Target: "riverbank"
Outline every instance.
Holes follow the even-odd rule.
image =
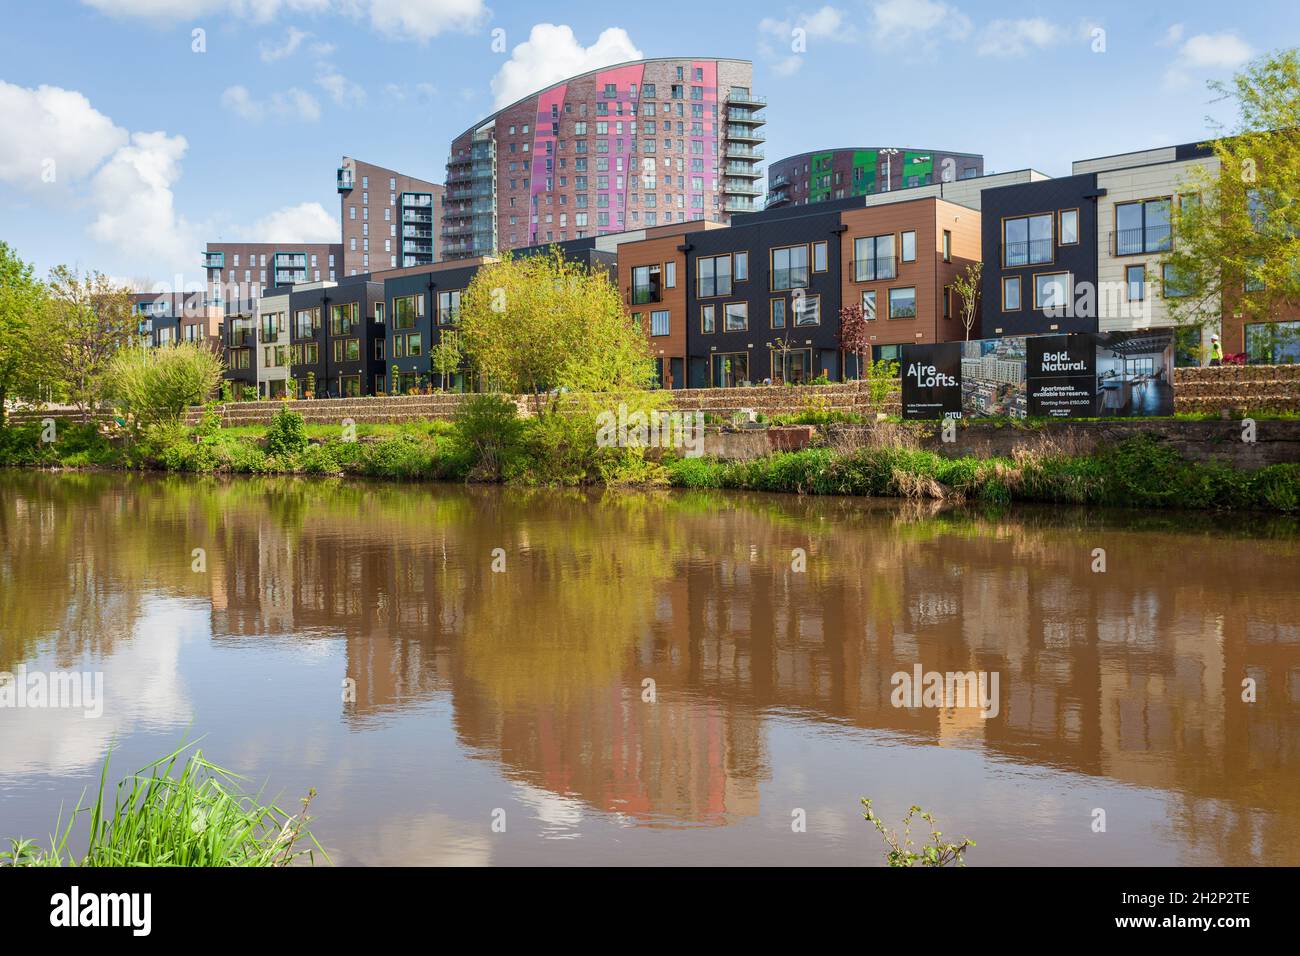
[[[837,429],[833,424],[810,430],[810,447],[735,461],[620,448],[597,448],[591,436],[563,423],[563,415],[516,421],[505,408],[484,403],[476,414],[455,421],[349,426],[306,425],[291,414],[267,427],[222,428],[215,420],[155,429],[138,436],[106,434],[94,425],[63,425],[55,442],[43,442],[36,424],[0,428],[0,466],[36,468],[150,470],[199,474],[348,476],[397,480],[477,481],[539,486],[637,486],[884,497],[993,503],[1034,502],[1110,507],[1261,511],[1284,514],[1300,513],[1300,463],[1278,463],[1247,471],[1223,461],[1193,461],[1180,454],[1177,443],[1145,430],[1101,444],[1074,444],[1047,430],[1007,454],[939,452],[922,446],[933,438],[929,425],[883,424],[871,429]]]

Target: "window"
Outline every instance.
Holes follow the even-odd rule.
[[[666,336],[670,334],[670,313],[666,310],[651,311],[651,336]]]
[[[779,291],[800,288],[807,288],[809,283],[808,260],[808,249],[807,244],[773,249],[771,253],[770,287],[772,291]]]
[[[862,307],[865,320],[870,321],[875,320],[877,316],[877,292],[874,290],[863,290],[861,299]]]
[[[783,329],[786,325],[786,300],[782,298],[780,299],[772,299],[770,303],[770,326],[774,329]]]
[[[889,289],[889,319],[908,319],[916,317],[916,292],[914,287]]]
[[[1170,220],[1171,201],[1168,198],[1116,204],[1114,255],[1128,255],[1169,251],[1172,247]]]
[[[1244,326],[1247,361],[1251,364],[1300,364],[1300,321],[1252,323]]]
[[[951,286],[944,286],[943,291],[943,319],[952,319],[951,306]]]
[[[828,243],[824,241],[813,243],[813,272],[826,272],[828,269]]]
[[[1145,299],[1145,265],[1139,265],[1126,267],[1126,278],[1127,294],[1129,302],[1139,302]]]
[[[748,252],[736,252],[734,255],[734,277],[736,281],[748,281]]]
[[[1162,277],[1163,295],[1167,298],[1175,298],[1186,297],[1191,294],[1191,289],[1189,284],[1182,281],[1175,268],[1170,264],[1164,264],[1162,268]]]
[[[952,233],[948,230],[943,230],[942,235],[942,257],[944,262],[949,263],[952,261]]]
[[[676,288],[676,265],[675,261],[669,261],[664,264],[664,270],[663,275],[665,288]]]
[[[331,336],[346,336],[353,333],[354,327],[358,324],[359,308],[359,303],[348,303],[331,307],[330,331]]]
[[[872,281],[894,278],[896,273],[894,255],[894,235],[889,235],[860,238],[854,240],[854,266],[855,282]]]
[[[1060,210],[1060,220],[1059,245],[1073,245],[1079,243],[1079,211],[1076,209]]]
[[[1263,266],[1263,261],[1257,257],[1251,257],[1247,259],[1247,264],[1243,287],[1245,292],[1250,293],[1263,291],[1267,286],[1260,274]]]
[[[1003,265],[1010,267],[1051,262],[1053,258],[1053,226],[1054,216],[1050,213],[1007,219],[1003,223]]]
[[[1062,309],[1066,307],[1070,297],[1070,273],[1060,273],[1035,274],[1034,309]]]
[[[724,330],[729,332],[734,331],[745,331],[748,327],[747,303],[743,302],[737,302],[724,305]]]
[[[383,361],[385,358],[385,340],[381,338],[377,338],[374,340],[373,347],[374,359],[378,361]]]
[[[661,270],[658,264],[632,267],[632,305],[640,305],[662,301],[661,292]]]
[[[438,293],[438,320],[440,325],[451,326],[458,324],[461,302],[462,290],[453,290]]]
[[[332,345],[333,361],[338,362],[350,362],[359,361],[361,356],[359,338],[341,338],[333,340]]]
[[[697,262],[697,295],[702,298],[715,296],[730,295],[732,290],[731,273],[732,260],[730,255],[712,257],[702,257]]]
[[[916,261],[916,233],[913,231],[904,231],[901,235],[901,260],[904,262],[912,262]]]
[[[394,298],[393,309],[394,329],[401,330],[414,328],[417,317],[423,317],[424,295],[413,295]]]
[[[815,295],[796,296],[794,300],[795,326],[813,326],[820,325],[820,296]]]
[[[716,307],[711,304],[702,306],[701,315],[701,331],[704,335],[716,332]]]
[[[405,334],[407,356],[416,357],[422,355],[422,338],[421,333],[417,332]]]
[[[298,338],[311,338],[320,330],[320,308],[314,308],[305,310],[299,310],[296,314],[293,335]]]
[[[1005,276],[1002,281],[1002,312],[1021,311],[1021,278],[1017,276]]]

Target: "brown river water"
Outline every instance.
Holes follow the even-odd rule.
[[[975,838],[970,865],[1300,864],[1300,537],[1294,520],[1052,509],[948,510],[882,501],[698,492],[566,492],[286,479],[232,479],[0,472],[0,671],[102,673],[101,709],[0,706],[0,838],[47,835],[60,811],[94,786],[108,749],[118,777],[199,736],[206,755],[288,805],[314,786],[314,830],[337,864],[882,864],[882,845],[859,811],[864,795],[892,823],[914,802],[937,814],[946,836]],[[976,673],[994,693],[985,701],[922,698],[901,707],[896,685],[920,673]]]

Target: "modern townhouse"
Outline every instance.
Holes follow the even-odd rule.
[[[290,324],[290,370],[299,394],[311,393],[317,398],[358,397],[384,391],[385,360],[384,285],[370,276],[347,277],[338,283],[309,283],[288,289]]]
[[[1074,162],[1074,174],[1095,174],[1098,194],[1096,247],[1098,332],[1114,332],[1172,328],[1177,324],[1168,307],[1168,297],[1179,295],[1179,283],[1167,273],[1163,260],[1176,241],[1173,226],[1175,204],[1200,200],[1189,180],[1196,166],[1216,175],[1219,164],[1211,149],[1205,144],[1186,144]],[[1222,317],[1222,303],[1207,304],[1201,325],[1186,325],[1177,331],[1185,362],[1196,361],[1191,348],[1202,345]],[[1224,351],[1244,351],[1239,336],[1235,347]]]
[[[257,318],[257,345],[254,356],[258,397],[267,399],[287,397],[290,372],[289,287],[281,286],[267,291],[259,298]]]
[[[966,329],[960,318],[961,304],[953,290],[953,281],[981,259],[981,211],[935,198],[922,198],[841,211],[842,303],[860,305],[869,328],[868,336],[874,360],[899,359],[899,347],[905,344],[926,344],[966,338]],[[848,376],[858,376],[856,355],[845,355]],[[969,337],[976,338],[982,334],[977,317]],[[838,307],[830,325],[838,328]]]
[[[491,259],[440,261],[428,266],[389,272],[382,277],[387,390],[395,395],[430,386],[443,387],[444,374],[436,371],[431,355],[446,335],[456,334],[462,295],[480,267]],[[466,384],[463,371],[446,372],[445,386],[461,390]]]
[[[1098,209],[1099,190],[1095,172],[984,189],[982,201],[982,257],[984,261],[982,291],[983,335],[990,338],[1045,333],[1097,332],[1097,310],[1085,300],[1083,308],[1076,308],[1076,293],[1097,287]]]
[[[770,162],[768,170],[768,191],[764,207],[773,208],[788,205],[801,205],[874,194],[935,183],[972,179],[983,175],[983,157],[978,154],[890,147],[851,147],[806,152]]]
[[[655,360],[657,379],[661,387],[679,389],[687,387],[688,331],[691,315],[688,302],[689,277],[685,239],[689,233],[726,229],[721,223],[695,221],[679,226],[662,226],[631,234],[617,246],[617,283],[629,313],[646,334]]]
[[[841,280],[840,227],[838,209],[811,211],[800,207],[738,217],[729,228],[694,232],[684,237],[687,287],[687,379],[689,387],[728,387],[765,381],[806,382],[823,375],[834,381],[842,376],[837,336]]]

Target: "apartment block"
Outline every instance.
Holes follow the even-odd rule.
[[[984,164],[982,155],[947,151],[888,147],[852,147],[806,152],[770,162],[768,173],[768,191],[765,203],[766,209],[788,205],[804,205],[836,199],[850,198],[944,182],[972,179],[983,175]]]
[[[140,335],[148,337],[148,344],[154,347],[182,342],[200,342],[215,346],[220,342],[221,313],[210,304],[204,291],[186,293],[164,292],[132,293],[133,309],[138,317]]]
[[[444,186],[344,156],[337,171],[337,190],[339,194],[343,252],[340,276],[352,276],[433,263],[440,258],[442,211]]]
[[[342,263],[342,244],[333,243],[295,244],[208,242],[204,258],[210,301],[226,315],[253,315],[262,290],[273,286],[334,280]]]
[[[289,287],[283,286],[266,292],[259,301],[257,319],[257,344],[254,354],[255,375],[259,399],[282,398],[287,397],[290,374]]]
[[[697,220],[726,221],[731,214],[758,209],[764,99],[751,93],[752,65],[748,60],[661,58],[629,62],[591,71],[552,85],[501,110],[471,127],[453,141],[448,160],[443,232],[445,258],[478,257],[529,246]]]
[[[290,371],[299,394],[311,393],[318,398],[358,397],[384,391],[385,358],[384,285],[368,276],[347,277],[338,283],[323,282],[298,285],[287,290],[290,325]]]
[[[384,275],[382,287],[386,363],[384,372],[388,391],[400,394],[430,386],[463,389],[466,384],[463,372],[436,373],[430,355],[446,335],[455,334],[458,323],[461,298],[479,268],[491,259],[439,261],[429,266],[400,270]]]

